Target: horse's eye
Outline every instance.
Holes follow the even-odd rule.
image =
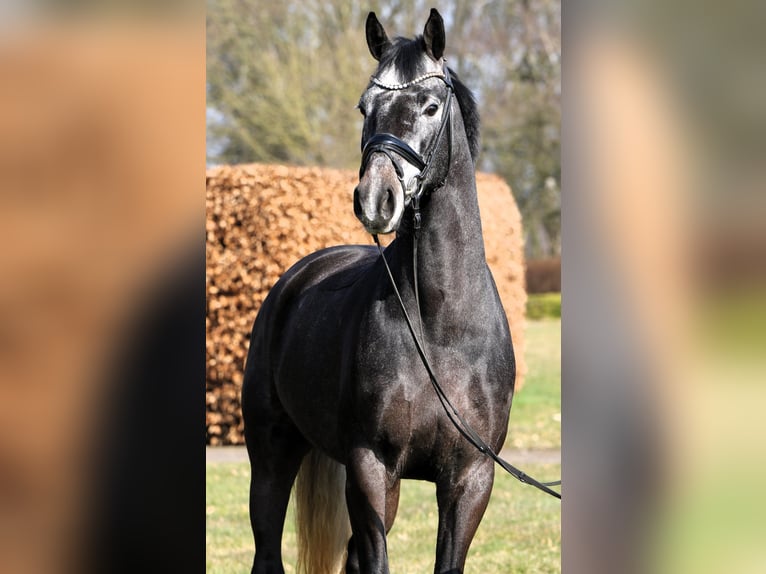
[[[429,116],[434,116],[438,110],[438,105],[436,104],[431,104],[426,108],[425,113]]]

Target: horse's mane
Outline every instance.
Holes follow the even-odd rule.
[[[389,49],[385,50],[380,59],[378,70],[392,66],[399,71],[405,80],[413,79],[425,72],[423,64],[423,56],[426,49],[425,42],[421,34],[413,39],[398,37],[394,38]],[[475,99],[472,93],[460,80],[458,76],[452,69],[448,68],[450,73],[463,120],[472,159],[475,165],[480,148],[480,118]]]

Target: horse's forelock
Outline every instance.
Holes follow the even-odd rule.
[[[377,77],[382,74],[393,75],[398,78],[400,82],[405,82],[413,79],[425,72],[425,44],[421,35],[413,39],[409,39],[401,37],[397,37],[391,42],[391,46],[382,54],[376,74]]]

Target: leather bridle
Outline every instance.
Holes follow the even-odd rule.
[[[449,131],[448,142],[448,158],[447,165],[451,164],[452,148],[452,102],[454,91],[452,80],[445,62],[442,72],[432,72],[424,74],[408,82],[397,84],[387,84],[372,75],[371,82],[375,85],[386,90],[395,91],[402,90],[428,79],[433,78],[441,79],[447,87],[447,95],[445,100],[441,123],[435,139],[426,155],[425,159],[408,144],[397,136],[389,133],[378,133],[369,138],[362,149],[362,157],[359,175],[361,179],[373,154],[378,153],[384,154],[392,163],[402,188],[405,204],[411,199],[415,212],[415,228],[419,230],[420,224],[419,202],[426,188],[425,183],[432,166],[436,151],[439,146],[445,131]],[[393,154],[399,155],[404,160],[416,167],[420,171],[408,182],[404,182],[404,172],[401,166],[395,159]],[[410,198],[406,191],[412,186],[412,179],[417,180],[417,185]],[[432,187],[437,188],[443,185],[443,180]]]

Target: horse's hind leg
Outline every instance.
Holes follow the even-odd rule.
[[[494,467],[491,459],[482,459],[465,468],[455,470],[452,475],[437,481],[437,497],[439,513],[437,548],[435,570],[435,574],[462,574],[468,550],[489,501],[494,479]]]
[[[266,425],[262,420],[246,429],[246,439],[251,465],[250,506],[250,518],[256,549],[252,570],[252,574],[284,574],[281,551],[281,542],[285,517],[292,486],[304,456],[308,449],[308,444],[289,421],[285,420]]]

